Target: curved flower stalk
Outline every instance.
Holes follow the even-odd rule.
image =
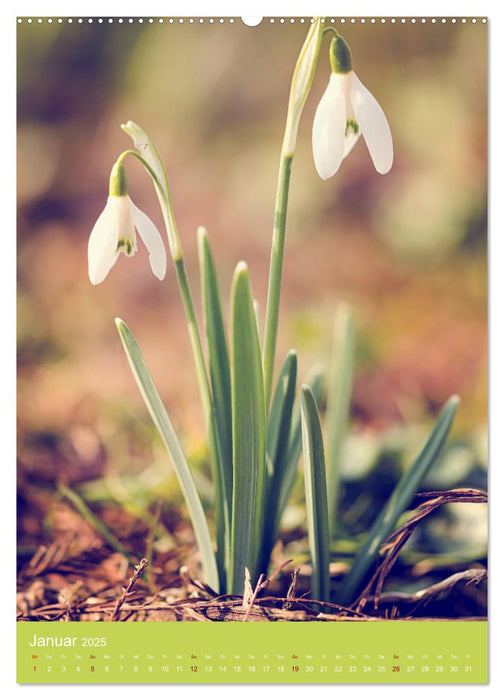
[[[231,510],[231,487],[223,457],[223,449],[220,443],[216,412],[210,381],[208,376],[201,337],[192,293],[185,265],[184,254],[175,219],[168,178],[165,167],[153,143],[143,128],[134,122],[128,121],[120,127],[132,139],[137,151],[128,151],[122,155],[130,154],[141,161],[153,181],[163,215],[168,241],[170,254],[173,260],[189,332],[203,408],[209,436],[210,459],[213,481],[215,485],[216,532],[217,546],[217,561],[221,591],[226,589],[226,561],[230,538]]]
[[[352,68],[352,61],[349,47],[341,36],[333,37],[330,53],[332,72],[328,86],[317,108],[313,124],[312,139],[313,153],[316,169],[321,178],[325,180],[334,175],[340,167],[342,161],[351,151],[362,133],[376,170],[381,174],[386,174],[392,166],[393,158],[393,142],[387,119],[380,105],[358,78]]]
[[[122,125],[121,123],[121,128],[126,134],[130,136],[134,143],[136,149],[150,167],[157,178],[156,186],[160,188],[162,193],[166,195],[169,190],[166,173],[158,153],[145,131],[137,124],[130,120]]]
[[[117,162],[112,169],[107,204],[94,225],[88,242],[88,270],[91,283],[95,285],[102,283],[123,252],[128,257],[132,257],[137,252],[137,230],[147,249],[152,270],[157,279],[163,280],[166,273],[167,261],[165,248],[161,235],[151,220],[129,198],[124,166]]]
[[[183,258],[183,251],[174,215],[169,184],[165,167],[153,143],[142,127],[131,120],[121,125],[122,130],[131,138],[138,153],[132,151],[131,153],[137,156],[144,165],[152,178],[164,218],[171,256],[175,263]]]

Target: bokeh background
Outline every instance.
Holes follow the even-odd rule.
[[[130,118],[145,127],[165,162],[194,294],[199,299],[196,227],[207,226],[226,300],[235,263],[243,259],[249,264],[255,294],[264,313],[277,167],[292,71],[309,23],[265,20],[253,29],[240,22],[117,22],[20,24],[18,28],[18,402],[21,513],[19,541],[22,559],[59,526],[49,515],[55,486],[60,479],[81,489],[89,500],[117,499],[140,512],[160,496],[175,507],[182,500],[168,460],[150,423],[128,367],[113,320],[122,316],[136,335],[195,471],[203,497],[210,496],[203,424],[190,348],[174,274],[169,271],[163,284],[152,276],[143,246],[132,260],[122,257],[104,283],[94,288],[87,277],[87,239],[106,201],[109,171],[117,155],[131,144],[119,127]],[[451,444],[426,487],[486,486],[486,109],[486,26],[482,23],[340,23],[335,23],[352,48],[355,72],[381,103],[391,126],[395,149],[394,169],[385,177],[376,173],[362,139],[333,179],[320,181],[311,157],[311,123],[329,77],[327,39],[300,126],[290,194],[278,357],[297,347],[302,378],[314,363],[329,361],[334,313],[340,300],[350,302],[356,315],[358,336],[351,425],[344,466],[348,521],[362,531],[374,502],[380,503],[425,436],[440,406],[453,392],[462,396]],[[431,542],[442,552],[444,537],[456,551],[481,552],[486,540],[485,507],[457,505],[448,518],[433,519]],[[137,162],[127,162],[131,198],[163,229],[154,189]]]

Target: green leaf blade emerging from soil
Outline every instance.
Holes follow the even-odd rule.
[[[253,298],[247,265],[239,262],[234,275],[231,294],[231,356],[233,447],[233,500],[231,537],[230,592],[240,594],[243,590],[246,566],[249,570],[252,581],[256,580],[262,540],[266,472],[265,457],[265,407],[262,363]]]
[[[287,505],[291,493],[298,475],[298,467],[302,449],[301,411],[299,402],[295,402],[292,420],[291,433],[288,446],[286,463],[282,475],[282,482],[280,492],[279,505],[276,514],[274,533],[274,539],[275,541],[282,515]],[[319,405],[322,397],[324,381],[324,376],[322,368],[317,366],[312,369],[305,383],[309,386],[313,394],[318,405]]]
[[[134,565],[134,560],[131,555],[115,537],[106,526],[91,510],[82,496],[72,489],[61,482],[58,486],[59,493],[69,501],[86,521],[91,524],[109,545],[115,550],[123,554],[128,561],[130,565]]]
[[[352,395],[355,343],[354,319],[351,307],[345,303],[341,303],[338,308],[335,320],[334,333],[334,345],[328,383],[326,419],[325,423],[327,442],[327,481],[329,522],[331,535],[336,536],[337,530],[338,506],[342,451],[348,427],[351,396]]]
[[[301,411],[302,435],[308,534],[312,563],[312,597],[318,600],[329,601],[330,591],[329,566],[329,532],[326,478],[324,450],[320,421],[316,402],[312,392],[308,386],[303,385],[301,392]]]
[[[215,408],[218,433],[224,469],[224,493],[222,497],[226,499],[228,506],[226,510],[231,516],[233,471],[232,473],[232,417],[231,394],[231,379],[229,354],[220,294],[215,266],[206,230],[200,229],[198,233],[198,247],[200,266],[203,307],[208,349],[208,358],[213,399]]]
[[[288,455],[288,446],[291,430],[297,375],[297,354],[292,349],[288,354],[281,369],[273,399],[267,429],[266,453],[267,457],[267,488],[262,555],[262,570],[266,572],[274,540],[282,486],[284,479]]]
[[[190,470],[181,446],[135,338],[125,323],[120,319],[116,319],[116,325],[137,384],[153,421],[171,457],[187,506],[194,530],[197,543],[201,555],[206,581],[215,590],[219,590],[219,580],[214,551],[204,511]]]
[[[412,466],[405,472],[385,505],[376,519],[367,537],[366,541],[356,558],[349,573],[344,580],[338,598],[338,603],[349,604],[355,599],[370,568],[382,544],[393,531],[397,521],[409,504],[424,478],[435,463],[448,436],[459,402],[458,396],[452,396],[445,404],[430,435]]]

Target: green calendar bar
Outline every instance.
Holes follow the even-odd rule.
[[[18,682],[23,684],[94,683],[160,684],[315,683],[402,683],[483,684],[487,682],[487,623],[479,621],[346,621],[342,622],[245,622],[214,623],[186,622],[17,622]]]

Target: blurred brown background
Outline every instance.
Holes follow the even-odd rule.
[[[106,201],[109,171],[117,155],[131,143],[118,126],[130,118],[146,128],[167,166],[176,215],[195,296],[200,303],[195,230],[201,223],[208,228],[226,300],[234,266],[241,258],[249,262],[255,294],[264,313],[277,167],[291,76],[308,25],[263,21],[259,27],[247,28],[238,19],[233,23],[119,23],[26,24],[18,26],[18,290],[18,401],[20,474],[36,482],[85,481],[106,473],[140,473],[162,454],[124,357],[113,319],[120,315],[135,333],[186,449],[194,461],[204,452],[203,424],[189,344],[171,260],[163,284],[152,276],[143,246],[132,261],[122,257],[104,283],[94,288],[87,277],[87,239]],[[451,393],[460,393],[462,402],[453,433],[461,439],[477,440],[483,460],[486,413],[486,26],[478,24],[337,24],[352,48],[356,73],[383,106],[394,136],[394,168],[386,177],[376,174],[362,139],[333,179],[320,181],[310,156],[313,113],[329,79],[328,40],[324,42],[314,84],[301,121],[290,195],[278,358],[293,346],[300,351],[301,379],[313,363],[328,360],[335,307],[343,299],[353,304],[359,329],[352,430],[358,435],[374,438],[396,427],[428,422]],[[134,160],[127,162],[131,198],[162,228],[162,221],[151,183]]]

